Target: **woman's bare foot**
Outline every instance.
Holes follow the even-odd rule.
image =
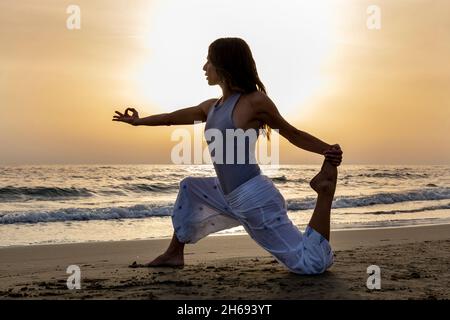
[[[166,253],[164,253],[152,261],[148,263],[144,264],[139,264],[135,261],[128,267],[133,268],[154,267],[177,267],[179,268],[184,266],[184,259],[183,255],[173,255]]]
[[[313,178],[310,182],[310,187],[314,190],[319,194],[325,194],[334,195],[336,187],[337,179],[337,167],[333,165],[327,161],[324,161],[320,172],[315,176]]]

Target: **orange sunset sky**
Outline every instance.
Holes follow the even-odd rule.
[[[135,127],[111,120],[115,110],[123,110],[128,106],[136,108],[142,117],[195,105],[208,98],[221,97],[220,87],[208,87],[202,70],[209,44],[218,37],[235,36],[244,38],[250,45],[262,80],[270,96],[287,120],[297,127],[329,143],[339,143],[344,151],[344,164],[450,164],[450,0],[330,1],[266,1],[164,0],[160,1],[92,0],[1,0],[0,5],[0,165],[33,164],[145,164],[170,163],[170,151],[176,143],[169,138],[175,127]],[[300,150],[281,138],[280,162],[288,164],[319,164],[323,157]],[[81,8],[81,30],[70,30],[65,26],[69,15],[66,10],[71,3]],[[381,30],[370,30],[366,26],[368,5],[377,5],[381,10]]]

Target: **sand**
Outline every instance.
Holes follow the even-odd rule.
[[[132,261],[145,262],[156,256],[167,246],[170,239],[30,246],[0,248],[0,299],[450,299],[450,225],[425,226],[379,229],[332,231],[331,242],[336,254],[335,263],[325,274],[314,276],[301,276],[288,272],[247,236],[210,236],[196,244],[186,246],[186,265],[183,269],[167,268],[132,269],[127,267]],[[366,287],[367,269],[370,265],[378,265],[381,271],[381,290],[371,290]],[[69,265],[79,265],[81,272],[81,290],[69,290],[66,283],[68,276],[66,270]]]

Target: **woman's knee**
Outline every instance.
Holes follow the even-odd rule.
[[[319,255],[312,257],[308,257],[304,263],[304,266],[306,273],[311,275],[320,274],[324,273],[332,264],[333,263],[332,259],[330,260],[328,256],[324,255]]]
[[[324,255],[316,253],[309,253],[308,251],[304,252],[299,256],[296,257],[300,258],[295,262],[292,260],[287,263],[288,268],[293,272],[298,274],[311,275],[316,275],[324,273],[333,263],[333,258],[329,255]]]

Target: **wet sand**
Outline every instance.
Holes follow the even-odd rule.
[[[331,243],[336,255],[334,265],[322,275],[302,276],[290,273],[260,248],[247,236],[210,236],[195,245],[186,245],[186,265],[183,269],[169,268],[132,269],[127,267],[133,261],[146,262],[164,250],[170,239],[33,246],[0,248],[0,299],[450,299],[450,225],[429,226],[377,229],[333,231],[331,237]],[[78,265],[81,271],[81,290],[69,290],[66,283],[68,276],[66,270],[69,265]],[[381,290],[369,290],[366,285],[368,276],[367,269],[372,264],[381,268]]]

